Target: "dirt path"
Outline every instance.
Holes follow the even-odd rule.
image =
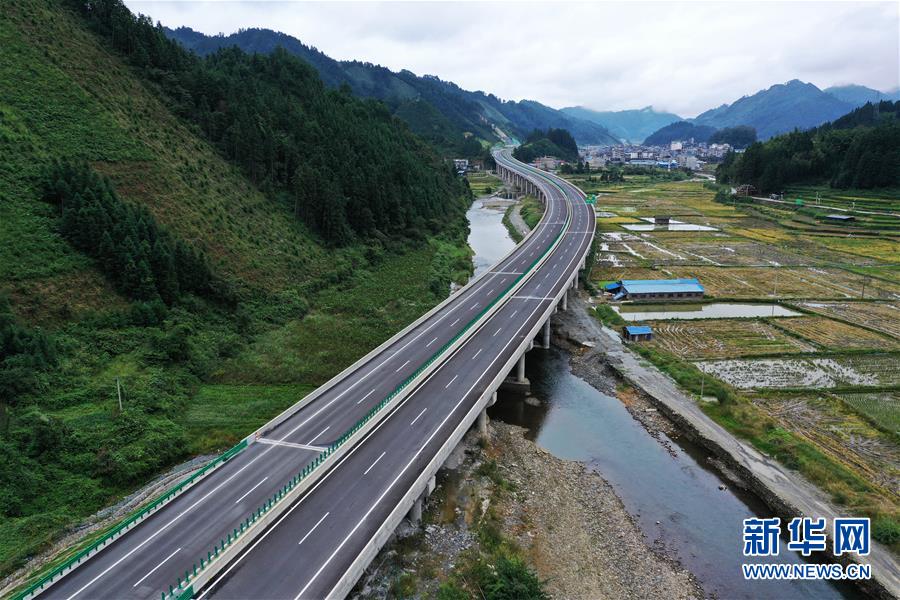
[[[581,295],[570,298],[569,311],[558,313],[555,318],[557,331],[564,337],[577,342],[594,342],[583,357],[584,361],[594,361],[599,365],[606,364],[632,385],[646,393],[665,415],[671,419],[690,437],[713,452],[748,484],[749,488],[775,512],[784,519],[802,515],[832,519],[846,515],[830,503],[825,494],[794,471],[789,470],[732,435],[706,415],[695,402],[679,389],[673,380],[643,359],[626,348],[621,339],[614,331],[601,325],[588,311],[589,307]],[[872,592],[900,597],[900,565],[887,549],[873,542],[872,553],[863,561],[872,565],[873,579],[879,587]]]

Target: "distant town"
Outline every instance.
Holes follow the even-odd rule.
[[[684,168],[692,170],[699,170],[709,163],[719,163],[727,153],[733,149],[729,144],[698,142],[691,138],[683,141],[672,141],[666,146],[650,146],[635,144],[608,146],[585,146],[580,148],[580,157],[592,168],[602,168],[608,166],[622,166],[626,165],[656,167],[668,169]],[[543,168],[556,168],[552,158],[543,157],[540,161]]]

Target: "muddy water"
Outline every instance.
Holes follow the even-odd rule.
[[[566,354],[557,350],[537,350],[529,353],[526,368],[537,406],[524,402],[517,396],[501,394],[499,402],[488,411],[491,417],[529,429],[528,437],[557,456],[589,464],[613,485],[631,515],[635,518],[649,542],[673,555],[698,578],[707,593],[721,598],[774,599],[859,597],[851,586],[817,582],[746,582],[742,577],[742,519],[754,516],[771,516],[766,506],[753,496],[732,489],[709,462],[706,451],[683,440],[673,441],[660,434],[672,453],[633,419],[620,401],[602,393],[571,373]],[[471,231],[468,242],[475,252],[476,274],[500,258],[514,246],[501,222],[503,211],[484,207],[477,200],[468,212]],[[782,540],[777,561],[795,563],[801,560],[800,556],[787,550]]]
[[[619,400],[604,394],[570,372],[567,354],[555,349],[530,351],[525,368],[538,404],[525,402],[518,396],[501,393],[498,403],[488,411],[491,417],[527,428],[529,438],[558,457],[582,462],[594,468],[613,486],[629,512],[637,521],[648,542],[674,556],[697,577],[706,592],[722,598],[821,599],[857,596],[849,586],[839,588],[824,582],[773,582],[745,581],[742,576],[742,520],[754,516],[771,516],[766,507],[754,496],[732,489],[729,483],[720,477],[701,448],[682,440],[672,440],[660,433],[665,446],[651,436],[630,414]],[[782,539],[779,555],[769,562],[800,563],[800,555],[787,550]]]

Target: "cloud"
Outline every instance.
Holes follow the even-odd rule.
[[[285,32],[337,59],[356,59],[441,77],[468,89],[480,89],[506,99],[534,99],[556,107],[580,104],[599,109],[626,109],[650,105],[688,116],[795,77],[825,87],[837,84],[856,83],[884,90],[900,87],[900,2],[643,2],[553,3],[479,2],[414,3],[125,0],[129,7],[173,27],[185,25],[207,33],[230,33],[240,28],[261,27]]]

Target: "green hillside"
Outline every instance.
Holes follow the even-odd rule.
[[[81,17],[59,0],[22,0],[4,5],[0,21],[0,283],[0,354],[0,575],[8,574],[70,527],[192,454],[224,448],[324,381],[446,295],[450,280],[467,276],[463,191],[427,202],[448,204],[446,225],[439,231],[427,225],[411,236],[358,235],[340,249],[328,246],[295,216],[291,191],[249,178],[248,166],[211,142],[201,126],[171,112],[171,98],[162,85],[88,29]],[[64,205],[44,200],[46,175],[57,158],[93,172],[94,187],[121,204],[105,213],[129,222],[125,258],[156,256],[140,248],[141,240],[168,239],[166,253],[182,247],[197,255],[225,293],[211,293],[185,284],[175,292],[161,281],[167,270],[152,269],[157,279],[143,287],[121,272],[128,264],[77,231],[95,220],[66,221]],[[408,132],[387,129],[381,143],[389,155]],[[394,186],[423,186],[400,175]],[[445,174],[426,170],[417,177],[436,180]],[[121,412],[116,395],[117,379],[124,390]],[[370,109],[351,106],[361,120]]]

